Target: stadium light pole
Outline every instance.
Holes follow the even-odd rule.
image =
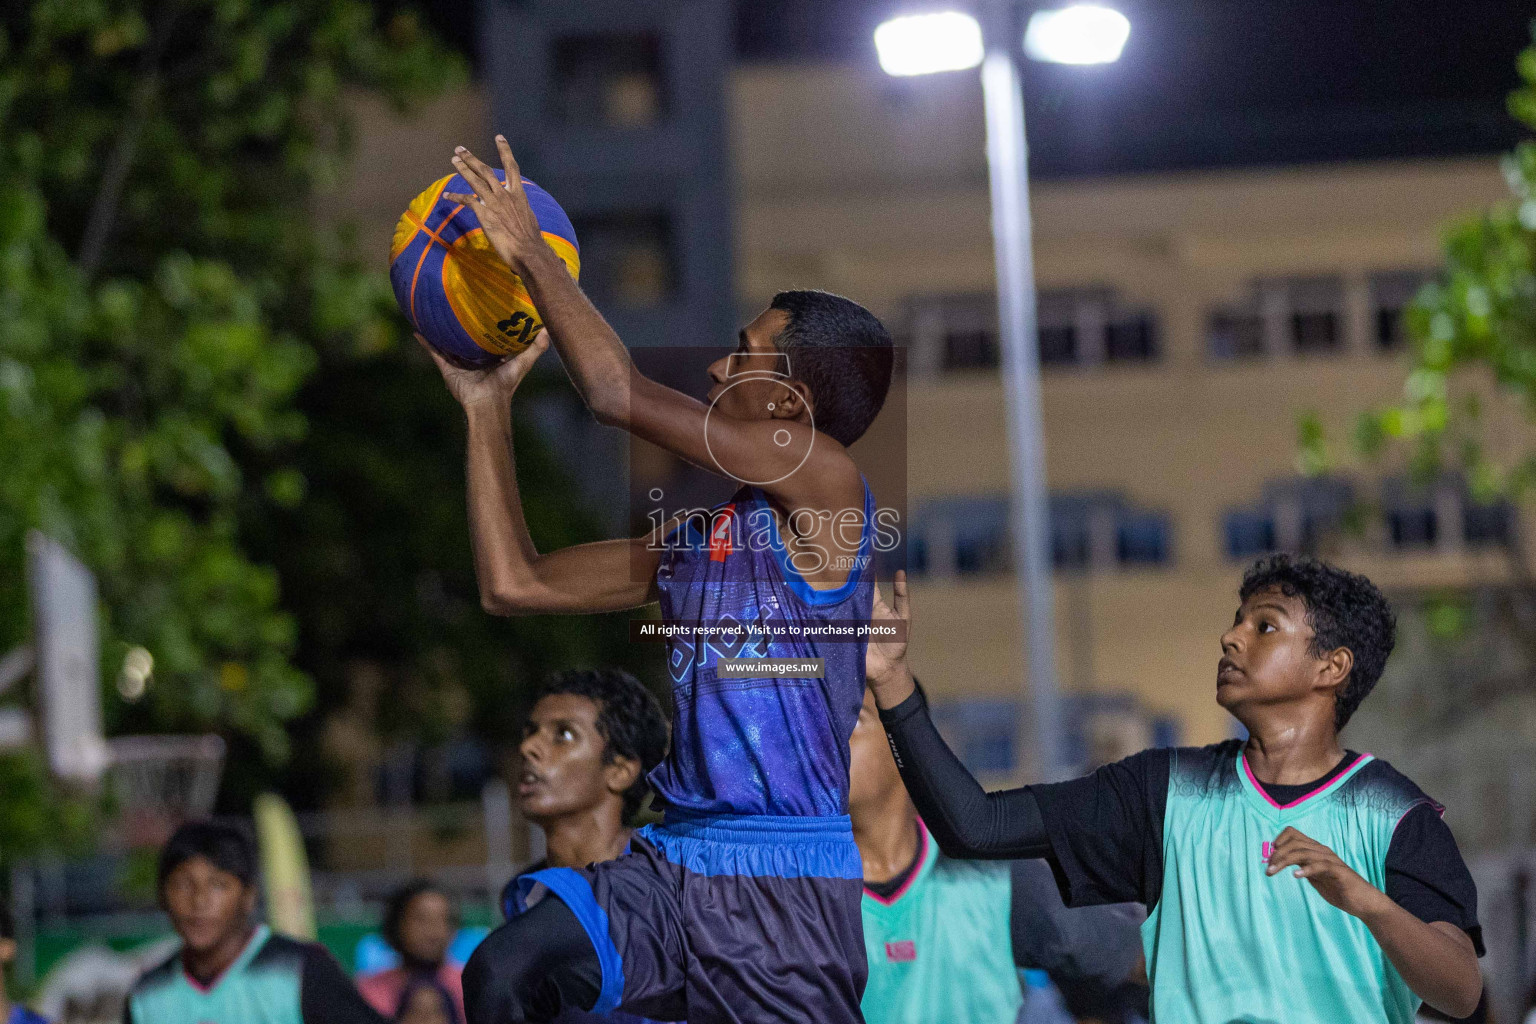
[[[1012,508],[1010,523],[1026,640],[1035,778],[1053,782],[1065,774],[1061,704],[1056,677],[1050,513],[1044,459],[1027,152],[1022,85],[1015,49],[1020,36],[1022,10],[1017,0],[980,0],[981,23],[969,13],[951,11],[895,17],[875,30],[875,42],[882,67],[891,75],[908,76],[981,67],[985,116],[1003,377],[1011,458]],[[1033,13],[1023,34],[1023,50],[1034,59],[1065,64],[1100,64],[1117,60],[1129,34],[1129,22],[1118,11],[1087,4]]]

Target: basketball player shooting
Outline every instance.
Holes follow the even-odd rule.
[[[652,535],[539,552],[526,529],[516,482],[509,400],[547,342],[495,369],[471,372],[433,356],[468,419],[468,481],[471,528],[483,604],[495,614],[612,612],[659,600],[664,619],[686,629],[668,642],[674,701],[671,752],[649,777],[665,819],[638,832],[627,856],[583,869],[559,868],[526,876],[518,887],[525,898],[547,894],[489,938],[465,970],[469,1024],[549,1019],[566,1007],[710,1024],[714,1022],[857,1022],[866,969],[860,922],[862,865],[847,816],[850,737],[864,696],[864,643],[807,638],[807,626],[870,619],[875,503],[848,449],[878,415],[890,385],[893,355],[890,337],[877,318],[852,301],[819,291],[783,292],[739,334],[737,351],[711,365],[708,403],[640,375],[621,342],[543,239],[508,144],[497,136],[507,186],[462,147],[452,159],[475,193],[447,197],[470,206],[497,252],[524,281],[570,378],[596,418],[744,485],[706,519],[669,520]],[[721,657],[823,660],[820,677],[722,679]],[[792,633],[710,640],[711,628],[730,623],[788,623]]]

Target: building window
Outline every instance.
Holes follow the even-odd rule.
[[[1343,283],[1338,277],[1263,278],[1254,282],[1245,298],[1212,311],[1208,323],[1207,346],[1212,358],[1222,360],[1244,359],[1285,353],[1308,354],[1334,352],[1343,349],[1342,311],[1343,307]]]
[[[1463,543],[1471,547],[1506,545],[1512,543],[1516,522],[1514,507],[1505,501],[1474,503],[1463,478],[1449,473],[1437,481],[1421,483],[1399,477],[1384,481],[1382,502],[1389,542],[1393,548],[1411,550]]]
[[[1169,561],[1170,535],[1170,521],[1166,515],[1155,513],[1124,512],[1118,526],[1117,549],[1118,560],[1123,565],[1161,565]]]
[[[1006,571],[1010,565],[1010,546],[1008,528],[1008,498],[1002,494],[970,497],[939,498],[926,502],[914,513],[909,545],[909,569],[915,574],[982,574]]]
[[[1509,502],[1498,501],[1486,504],[1474,504],[1468,501],[1463,510],[1463,532],[1465,542],[1470,546],[1507,546],[1513,542],[1514,508]]]
[[[1037,303],[1037,350],[1040,363],[1044,367],[1094,365],[1107,362],[1145,362],[1157,359],[1159,353],[1157,319],[1149,309],[1122,301],[1110,289],[1058,289],[1039,292]],[[1000,361],[1000,340],[995,299],[993,295],[965,295],[925,298],[913,301],[909,321],[913,366],[950,371],[996,368]]]
[[[1171,521],[1166,514],[1135,509],[1114,493],[1058,494],[1050,497],[1050,523],[1053,566],[1062,571],[1166,564],[1171,558]],[[1013,570],[1009,497],[1003,495],[930,499],[914,514],[914,528],[908,540],[909,568],[915,574],[988,574]]]
[[[1080,296],[1074,291],[1047,291],[1039,293],[1037,300],[1037,324],[1039,361],[1042,366],[1072,365],[1079,361],[1078,344],[1078,310]]]
[[[1054,494],[1050,500],[1053,565],[1057,570],[1080,570],[1167,564],[1171,556],[1171,521],[1166,514],[1138,509],[1128,504],[1122,495],[1110,493]]]
[[[1284,283],[1283,288],[1291,310],[1291,341],[1295,352],[1302,354],[1333,352],[1342,348],[1341,314],[1343,303],[1343,282],[1337,277],[1316,278],[1293,279]]]
[[[1157,355],[1157,342],[1154,318],[1148,313],[1131,313],[1108,323],[1105,342],[1105,359],[1110,362],[1145,362],[1154,360]]]
[[[943,364],[946,369],[994,368],[999,365],[998,339],[994,331],[982,329],[961,329],[947,331],[944,336],[944,349]]]
[[[1245,560],[1276,551],[1303,552],[1316,550],[1329,531],[1339,528],[1354,503],[1354,487],[1345,480],[1323,477],[1279,480],[1266,485],[1259,501],[1252,506],[1228,511],[1223,520],[1224,545],[1229,559]]]
[[[1433,505],[1427,504],[1410,504],[1388,510],[1386,514],[1390,544],[1398,549],[1433,547],[1438,539],[1438,517]]]
[[[1236,305],[1220,309],[1211,314],[1208,325],[1207,344],[1212,357],[1221,360],[1239,360],[1255,358],[1265,353],[1264,322],[1255,302],[1247,305]]]
[[[654,306],[669,299],[676,289],[674,244],[669,214],[659,211],[626,211],[572,219],[581,247],[581,285],[596,299],[636,307]]]
[[[1076,332],[1072,325],[1041,325],[1038,331],[1039,361],[1042,366],[1072,365],[1078,362]]]
[[[1237,560],[1251,559],[1275,551],[1277,546],[1274,514],[1268,510],[1244,510],[1231,512],[1225,516],[1224,525],[1225,540],[1228,557]]]
[[[1377,349],[1386,352],[1398,351],[1406,345],[1407,337],[1404,320],[1404,313],[1421,288],[1431,280],[1431,274],[1419,271],[1400,271],[1373,275],[1370,282],[1374,315],[1374,339]]]
[[[912,537],[907,549],[908,553],[908,571],[914,575],[922,575],[928,571],[928,548],[926,538],[920,535]]]
[[[1054,496],[1051,501],[1050,523],[1053,567],[1059,571],[1083,570],[1089,567],[1093,559],[1092,541],[1086,505],[1083,501]]]
[[[1042,366],[1089,365],[1105,362],[1146,362],[1157,357],[1156,319],[1149,310],[1125,302],[1109,288],[1047,290],[1039,294],[1037,307],[1039,356]]]
[[[556,38],[552,50],[553,112],[555,119],[574,126],[621,128],[638,128],[654,125],[664,117],[665,97],[660,38],[652,34],[607,33]]]
[[[995,299],[990,294],[948,296],[926,299],[913,304],[912,324],[914,334],[912,345],[919,347],[926,345],[937,350],[929,354],[928,366],[948,371],[955,371],[996,368],[999,364],[999,343]]]
[[[995,521],[989,516],[982,520],[958,524],[955,534],[954,565],[957,572],[963,574],[994,573],[1008,571],[1010,549],[1005,521]]]
[[[1382,483],[1382,505],[1387,542],[1393,549],[1408,550],[1433,548],[1444,539],[1452,539],[1457,532],[1455,520],[1463,507],[1461,481],[1449,478],[1425,483],[1404,477],[1392,477]],[[1441,527],[1449,527],[1448,532]]]

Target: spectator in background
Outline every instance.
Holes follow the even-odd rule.
[[[393,1017],[395,1024],[462,1024],[462,1018],[449,991],[434,978],[425,974],[413,978],[407,983],[401,995],[398,1007]]]
[[[512,879],[503,895],[503,908],[509,918],[518,914],[537,871],[552,867],[578,868],[628,853],[636,820],[649,792],[646,776],[664,757],[668,742],[668,722],[657,700],[631,674],[614,668],[558,672],[539,690],[524,727],[520,750],[523,762],[517,785],[518,804],[523,817],[540,826],[546,837],[547,859],[530,866],[523,877]],[[567,1008],[557,1019],[557,1024],[599,1022],[639,1024],[640,1019],[620,1011],[605,1016]],[[510,932],[502,928],[486,940],[487,945],[507,940]],[[585,934],[572,937],[574,942],[589,943]]]
[[[214,1021],[235,1024],[295,1024],[294,1009],[301,1024],[383,1024],[381,1018],[365,1003],[330,953],[316,943],[300,942],[273,934],[264,924],[254,923],[257,889],[256,849],[249,835],[233,825],[195,821],[177,829],[160,853],[157,877],[158,900],[183,944],[170,958],[141,977],[130,994],[124,1017],[125,1024],[203,1024]]]
[[[458,917],[449,897],[428,880],[416,880],[395,891],[387,902],[382,927],[384,938],[400,957],[401,965],[358,978],[357,985],[364,998],[378,1012],[392,1018],[399,1012],[404,994],[411,983],[419,979],[431,979],[450,995],[457,1020],[463,1021],[462,967],[448,960],[448,952],[458,927]]]
[[[11,1003],[5,989],[4,982],[18,953],[14,919],[8,908],[0,904],[0,966],[5,977],[0,977],[0,1020],[7,1024],[49,1024],[46,1020],[23,1006]]]

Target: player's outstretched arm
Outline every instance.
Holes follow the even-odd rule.
[[[474,187],[474,194],[449,194],[444,197],[473,208],[489,241],[523,281],[573,383],[599,422],[626,430],[706,470],[740,480],[771,481],[762,486],[791,513],[802,508],[835,512],[847,508],[863,509],[863,485],[857,469],[843,447],[794,417],[806,395],[787,386],[774,419],[746,420],[711,413],[711,406],[639,374],[622,342],[546,242],[525,193],[518,165],[504,136],[495,139],[507,184],[499,183],[490,167],[462,146],[456,151],[452,166]]]
[[[1483,986],[1473,942],[1464,931],[1447,921],[1424,922],[1352,869],[1328,847],[1289,826],[1274,841],[1267,873],[1272,876],[1287,868],[1295,868],[1294,875],[1309,882],[1328,903],[1363,920],[1410,989],[1430,1005],[1454,1018],[1469,1016],[1477,1007]]]
[[[600,612],[640,606],[652,600],[658,548],[643,537],[577,545],[546,554],[539,553],[527,529],[516,478],[510,401],[517,387],[549,343],[541,335],[524,352],[489,370],[471,370],[453,366],[422,339],[423,348],[432,356],[452,394],[465,410],[468,426],[467,468],[469,523],[482,605],[491,614],[506,615],[565,612]]]
[[[904,783],[927,827],[947,856],[962,859],[1013,859],[1046,856],[1049,843],[1038,804],[1027,788],[987,793],[939,735],[906,661],[905,630],[896,641],[869,642],[866,649],[866,681],[872,689]],[[910,608],[905,574],[898,571],[893,587],[893,604],[888,604],[877,586],[871,618],[876,622],[901,622],[910,628]]]

